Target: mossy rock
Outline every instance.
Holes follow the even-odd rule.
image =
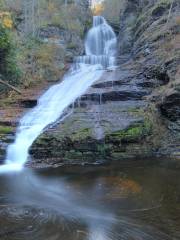
[[[78,159],[82,159],[82,153],[78,151],[70,150],[72,151],[69,151],[65,153],[65,157],[63,158],[67,159],[71,159],[75,160]]]
[[[7,134],[13,133],[13,129],[14,131],[13,127],[7,126],[0,126],[0,134],[4,134],[2,135]]]
[[[82,129],[76,132],[71,135],[71,139],[72,141],[81,140],[85,139],[91,136],[91,129],[89,128],[85,128],[83,129]]]
[[[152,125],[151,122],[147,121],[143,122],[145,123],[133,125],[124,130],[117,131],[110,134],[106,136],[106,140],[109,142],[137,142],[143,139],[147,136],[151,134],[152,129]]]

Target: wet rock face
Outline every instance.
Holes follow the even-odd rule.
[[[166,139],[162,136],[164,140],[164,148],[167,154],[173,151],[179,152],[180,147],[174,143],[179,141],[179,111],[180,106],[179,97],[180,81],[179,83],[180,75],[179,76],[180,71],[179,67],[180,61],[179,40],[180,28],[178,18],[179,20],[180,2],[177,0],[173,1],[167,0],[160,0],[156,1],[150,0],[145,1],[141,1],[141,5],[135,2],[131,4],[131,1],[127,1],[124,11],[121,17],[123,23],[120,27],[119,42],[120,40],[119,51],[121,55],[123,52],[123,48],[126,47],[126,43],[130,43],[124,53],[128,54],[129,60],[127,56],[127,63],[135,64],[136,69],[142,77],[142,81],[139,81],[138,86],[152,89],[151,95],[149,95],[148,100],[149,103],[155,105],[159,114],[159,119],[164,119],[163,126],[167,129],[168,135]],[[134,17],[134,22],[131,22],[130,17],[132,13]],[[125,32],[125,40],[124,42],[123,35]],[[134,6],[133,9],[128,6]],[[125,23],[125,29],[122,28]],[[128,11],[130,15],[126,14]]]
[[[13,142],[14,140],[14,128],[10,126],[6,125],[1,125],[0,123],[0,164],[2,164],[4,162],[6,153],[6,149],[8,145],[9,144]]]
[[[119,54],[121,55],[130,53],[132,49],[134,39],[134,35],[132,27],[137,18],[139,9],[138,11],[139,6],[138,1],[134,1],[128,0],[126,4],[126,6],[122,15],[121,14],[120,22],[119,41]]]
[[[168,71],[157,65],[151,65],[144,69],[144,73],[143,73],[145,78],[148,79],[155,79],[158,84],[158,81],[160,85],[165,85],[169,83],[170,79],[169,74],[168,76]]]
[[[180,118],[180,94],[179,92],[175,92],[177,93],[174,93],[166,97],[163,102],[160,106],[161,113],[167,118],[172,121],[178,121]]]
[[[91,87],[86,94],[81,97],[76,103],[73,113],[59,124],[48,129],[45,133],[40,136],[30,149],[32,160],[29,164],[34,167],[58,166],[64,164],[99,164],[105,161],[114,160],[120,160],[129,158],[146,157],[154,155],[156,151],[148,138],[151,138],[153,129],[151,117],[147,112],[148,104],[143,98],[149,94],[153,90],[150,88],[146,89],[137,85],[143,80],[141,75],[138,79],[134,71],[119,69],[113,72],[105,72],[104,76]]]
[[[164,1],[164,4],[160,4],[157,6],[153,8],[155,9],[152,9],[152,16],[156,18],[158,18],[162,16],[166,13],[167,13],[168,9],[169,6],[170,8],[170,2],[166,1],[168,2]]]

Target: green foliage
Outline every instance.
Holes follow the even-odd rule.
[[[62,46],[51,43],[44,43],[38,39],[34,37],[29,37],[26,39],[20,44],[18,54],[19,52],[18,57],[21,67],[22,70],[24,74],[23,83],[24,87],[28,87],[32,85],[36,85],[43,81],[57,81],[61,76],[63,72],[65,66],[64,61],[65,56],[64,49]]]
[[[0,0],[0,9],[3,9],[5,5],[5,1],[4,0]]]
[[[6,30],[0,23],[0,47],[1,51],[8,51],[9,47],[11,47],[10,34],[9,36],[8,30]]]
[[[37,84],[43,80],[47,80],[54,81],[58,79],[62,76],[65,67],[66,45],[67,43],[68,47],[67,50],[76,50],[77,46],[73,41],[74,37],[84,37],[85,31],[89,28],[88,23],[89,17],[88,13],[89,11],[84,4],[84,0],[80,0],[78,5],[73,1],[68,0],[66,5],[64,0],[55,0],[51,1],[47,0],[38,0],[39,3],[34,10],[32,17],[31,15],[33,11],[30,7],[29,12],[25,11],[25,7],[22,0],[0,0],[0,10],[6,13],[8,12],[12,18],[12,22],[6,21],[6,26],[10,26],[13,21],[12,27],[7,29],[0,25],[0,73],[2,76],[3,80],[15,85],[22,83],[23,87],[28,87]],[[61,47],[50,42],[46,44],[37,39],[36,31],[34,35],[29,31],[19,34],[17,29],[22,29],[22,25],[27,26],[24,22],[28,17],[33,18],[33,22],[37,31],[42,28],[45,28],[51,26],[57,26],[65,32],[67,32],[67,37],[68,39],[65,45]],[[0,90],[6,88],[0,84]],[[25,14],[31,14],[26,17]],[[17,24],[21,24],[20,28]],[[50,40],[53,40],[53,35]]]
[[[11,31],[5,28],[0,24],[0,51],[1,55],[0,64],[0,74],[1,74],[3,79],[6,80],[11,83],[16,85],[19,81],[21,74],[20,70],[17,64],[16,51],[15,45],[13,42]]]

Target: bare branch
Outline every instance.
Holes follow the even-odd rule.
[[[20,90],[8,83],[0,79],[0,83],[8,87],[9,88],[10,88],[20,94],[22,94]]]

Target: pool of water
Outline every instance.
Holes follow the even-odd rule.
[[[124,166],[112,163],[112,165],[92,167],[69,167],[52,170],[44,170],[38,171],[26,170],[21,173],[0,176],[0,239],[5,240],[94,240],[157,240],[161,239],[166,240],[172,240],[180,239],[180,175],[178,170],[142,164]]]

